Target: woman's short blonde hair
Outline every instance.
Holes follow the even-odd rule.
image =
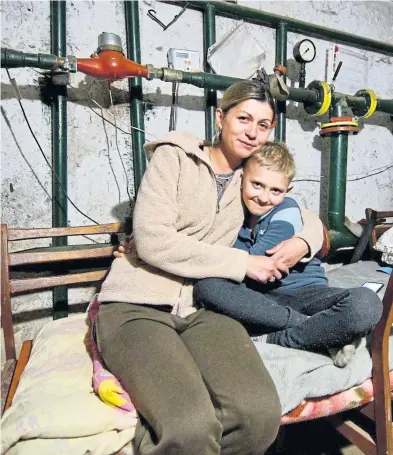
[[[274,122],[277,114],[274,99],[267,85],[255,80],[241,80],[234,83],[225,91],[220,103],[219,102],[219,107],[222,111],[224,117],[232,108],[243,102],[251,99],[267,103],[271,108],[273,113],[272,118],[272,122]],[[213,145],[219,145],[221,138],[221,131],[216,124],[213,141]]]
[[[246,161],[244,167],[246,168],[248,164],[254,162],[258,163],[261,167],[284,174],[290,183],[295,176],[296,168],[294,159],[288,148],[284,143],[276,142],[266,142],[261,148],[253,153]]]
[[[242,80],[233,84],[225,91],[223,96],[219,105],[225,115],[230,109],[247,100],[253,99],[259,101],[268,103],[273,112],[272,122],[276,115],[276,108],[274,100],[270,91],[267,86],[258,81],[252,80]]]

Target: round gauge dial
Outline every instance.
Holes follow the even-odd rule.
[[[313,61],[316,55],[316,48],[313,42],[309,39],[303,39],[294,46],[293,53],[295,60],[300,63],[309,63]]]

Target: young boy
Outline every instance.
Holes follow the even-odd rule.
[[[313,258],[310,262],[298,264],[290,270],[288,275],[279,280],[274,280],[264,284],[246,278],[243,284],[224,279],[212,278],[201,280],[194,285],[194,298],[203,307],[224,314],[240,321],[252,335],[268,334],[266,342],[293,348],[316,351],[328,350],[336,366],[343,367],[348,363],[355,351],[354,341],[373,329],[382,315],[382,303],[374,292],[364,287],[348,289],[330,287],[323,268],[319,259]],[[301,213],[298,204],[291,198],[287,197],[287,193],[292,187],[291,183],[295,173],[294,159],[284,144],[269,142],[247,159],[244,167],[242,189],[242,196],[246,211],[245,223],[241,229],[234,247],[245,250],[254,255],[265,255],[266,251],[286,239],[301,231],[302,225]]]

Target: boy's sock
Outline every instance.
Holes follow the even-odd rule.
[[[335,366],[342,368],[350,363],[358,348],[361,347],[362,341],[365,338],[357,338],[351,343],[344,346],[340,348],[328,348],[327,350],[329,354],[332,359]]]

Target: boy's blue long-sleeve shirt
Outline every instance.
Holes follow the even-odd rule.
[[[266,214],[260,217],[252,231],[244,224],[233,247],[247,251],[253,255],[265,255],[267,250],[273,247],[282,241],[290,238],[301,231],[303,225],[302,221],[300,208],[294,199],[286,197],[281,204],[274,208]],[[324,270],[319,259],[313,258],[309,263],[299,263],[290,269],[290,273],[281,280],[276,283],[277,287],[287,290],[318,284],[327,285],[328,283]],[[266,285],[261,284],[262,287]]]

